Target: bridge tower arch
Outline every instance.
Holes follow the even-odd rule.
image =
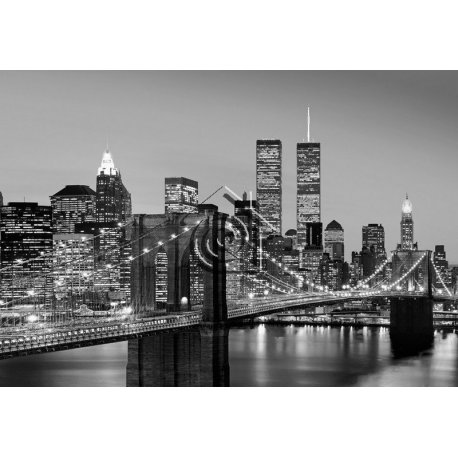
[[[203,289],[203,321],[209,323],[224,323],[227,319],[225,241],[225,231],[227,215],[217,211],[216,206],[193,214],[135,215],[130,236],[132,245],[131,296],[133,302],[142,304],[144,310],[155,310],[155,288],[151,286],[156,282],[154,274],[155,262],[159,252],[167,256],[167,302],[166,307],[168,312],[186,311],[191,307],[190,298],[190,288],[191,254],[196,248]],[[193,253],[193,263],[197,259]]]

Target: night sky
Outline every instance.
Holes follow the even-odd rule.
[[[448,72],[276,71],[248,72],[201,71],[101,72],[0,72],[0,189],[6,202],[27,200],[49,205],[49,197],[67,184],[86,184],[95,189],[95,180],[107,139],[116,166],[121,169],[124,183],[132,195],[134,213],[163,213],[164,176],[184,176],[199,181],[200,201],[224,183],[237,192],[255,190],[255,145],[258,138],[280,138],[283,144],[283,229],[295,228],[296,143],[306,136],[306,108],[311,106],[311,137],[322,143],[322,218],[324,226],[335,218],[345,229],[346,260],[350,261],[350,251],[361,249],[361,225],[380,222],[385,226],[387,250],[393,250],[400,236],[401,203],[407,191],[413,203],[414,237],[421,249],[433,249],[435,244],[444,244],[450,261],[458,263],[458,245],[456,238],[458,215],[455,211],[455,175],[458,168],[458,72]],[[225,211],[231,211],[220,194],[212,201]]]

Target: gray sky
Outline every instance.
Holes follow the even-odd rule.
[[[458,245],[456,238],[458,215],[454,210],[458,143],[458,72],[315,72],[311,71],[233,72],[170,72],[162,71],[140,72],[0,72],[0,189],[6,202],[25,199],[49,205],[49,197],[67,184],[88,184],[95,190],[95,179],[107,138],[115,161],[132,196],[134,213],[159,213],[163,211],[164,176],[184,176],[198,180],[201,200],[224,183],[239,193],[255,189],[255,144],[257,138],[280,138],[283,143],[283,197],[284,229],[295,227],[295,147],[306,136],[306,106],[311,105],[311,136],[322,144],[322,219],[325,226],[334,218],[344,227],[347,261],[351,251],[361,249],[361,225],[380,222],[385,226],[387,250],[394,249],[400,234],[401,203],[407,191],[413,203],[414,235],[421,249],[434,248],[434,244],[444,244],[450,261],[458,263]],[[212,200],[223,210],[230,211],[220,197]]]

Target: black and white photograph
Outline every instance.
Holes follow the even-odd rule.
[[[54,1],[50,26],[32,19],[42,12],[33,4],[24,17],[22,36],[7,24],[4,65],[0,69],[0,389],[6,404],[2,428],[34,421],[39,428],[16,433],[21,437],[59,439],[55,457],[65,455],[71,437],[78,437],[68,456],[169,453],[169,443],[180,442],[175,454],[195,456],[264,455],[272,439],[272,454],[290,456],[312,441],[311,456],[368,454],[377,440],[385,443],[375,456],[419,454],[420,428],[456,411],[452,395],[458,384],[458,217],[456,213],[458,154],[458,70],[453,60],[451,14],[439,33],[428,32],[416,41],[401,18],[389,11],[353,16],[344,28],[345,6],[304,8],[269,4],[255,7],[195,5],[154,7],[105,2],[87,15],[85,5],[68,12]],[[30,442],[26,455],[16,444],[6,455],[45,456],[47,450]],[[434,12],[419,6],[418,11],[400,9],[425,23]],[[24,30],[40,25],[35,39]],[[445,436],[453,437],[447,416]],[[148,430],[156,433],[147,447]],[[406,45],[398,39],[410,32]],[[407,422],[417,433],[402,429]],[[86,431],[92,442],[81,441]],[[421,23],[411,21],[416,33]]]

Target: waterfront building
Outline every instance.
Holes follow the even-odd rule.
[[[308,120],[307,141],[297,143],[297,195],[296,206],[297,230],[298,246],[306,246],[307,227],[307,223],[321,221],[321,171],[320,167],[321,159],[321,148],[320,143],[310,141],[310,114],[308,109]]]
[[[165,179],[165,213],[198,213],[198,182],[184,177],[170,177]]]
[[[51,274],[53,241],[52,234],[52,208],[48,206],[42,206],[32,202],[11,202],[0,208],[0,237],[1,259],[0,264],[2,271],[0,292],[2,301],[7,305],[14,306],[29,305],[33,303],[37,309],[52,302],[52,278]]]
[[[274,140],[262,139],[256,141],[256,197],[259,207],[259,212],[263,217],[260,222],[261,226],[261,232],[262,238],[271,234],[282,234],[282,144],[280,140]]]
[[[344,261],[344,231],[341,225],[337,221],[333,220],[332,222],[328,224],[324,232],[324,252],[329,253],[330,260]]]
[[[54,233],[75,233],[75,224],[87,222],[92,222],[96,221],[96,193],[89,186],[83,185],[68,185],[50,197],[52,210],[53,226]]]

